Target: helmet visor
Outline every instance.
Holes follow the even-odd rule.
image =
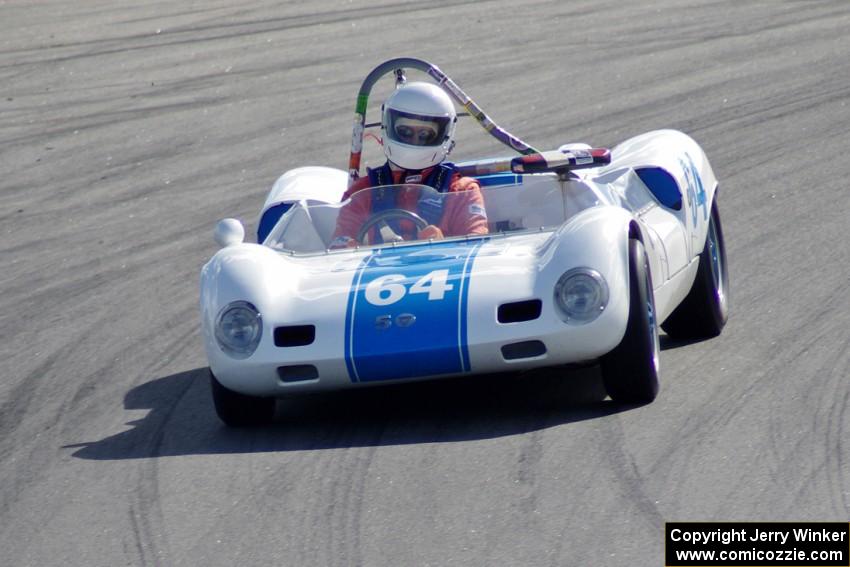
[[[447,117],[437,117],[414,114],[388,108],[386,129],[387,135],[393,140],[405,144],[419,146],[440,146],[445,139],[447,130],[451,119]]]

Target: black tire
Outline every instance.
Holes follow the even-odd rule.
[[[671,314],[662,325],[663,330],[673,339],[700,339],[718,336],[728,320],[728,272],[725,247],[719,213],[715,202],[712,206],[705,246],[700,255],[698,271],[693,285],[687,296]]]
[[[643,244],[638,239],[629,239],[629,295],[630,301],[628,322],[624,337],[616,348],[602,357],[600,364],[604,387],[613,401],[623,403],[648,403],[656,398],[659,388],[659,356],[660,350],[651,277]]]
[[[271,423],[275,412],[275,398],[269,398],[250,396],[233,391],[223,386],[210,371],[210,380],[214,405],[218,417],[227,425],[231,427],[248,427],[264,425]]]

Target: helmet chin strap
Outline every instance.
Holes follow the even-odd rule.
[[[413,170],[404,168],[393,162],[388,157],[387,161],[392,172],[400,172],[404,175],[402,181],[405,183],[418,183],[422,181],[422,170]]]
[[[411,172],[418,173],[422,171],[420,170],[411,170],[403,167],[397,164],[388,158],[387,160],[390,165],[391,169],[395,171],[407,172]]]

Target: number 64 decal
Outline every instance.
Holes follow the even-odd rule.
[[[428,294],[428,300],[442,300],[447,292],[453,290],[454,286],[448,283],[448,276],[449,270],[435,270],[421,277],[408,289],[402,282],[408,278],[402,274],[391,274],[379,277],[369,283],[365,289],[365,297],[368,302],[374,305],[381,306],[391,305],[401,300],[408,292],[412,294]]]

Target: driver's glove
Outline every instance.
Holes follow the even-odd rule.
[[[434,225],[429,225],[419,231],[418,237],[423,240],[430,239],[443,239],[444,235],[441,229]]]
[[[341,235],[336,238],[330,243],[329,248],[332,249],[353,248],[358,246],[359,242],[355,239],[349,236]]]

